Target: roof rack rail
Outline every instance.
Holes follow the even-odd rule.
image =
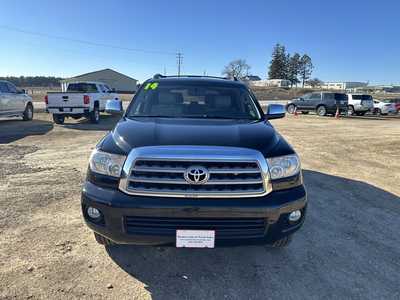
[[[219,79],[230,80],[239,81],[237,77],[231,77],[233,78],[227,77],[212,76],[204,75],[168,75],[168,76],[157,73],[153,77],[153,79],[170,78],[182,77],[197,78],[212,78]]]

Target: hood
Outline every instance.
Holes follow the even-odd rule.
[[[131,119],[123,118],[116,126],[109,137],[105,139],[105,144],[111,137],[114,144],[123,151],[117,151],[120,152],[129,153],[132,148],[146,146],[187,145],[225,146],[251,148],[266,154],[280,143],[282,139],[269,122],[264,120],[257,121],[241,120],[182,119],[170,118],[139,118]]]

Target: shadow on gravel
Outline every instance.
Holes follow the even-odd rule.
[[[128,274],[145,285],[153,299],[273,299],[336,298],[387,298],[399,296],[398,283],[400,279],[399,245],[400,241],[398,216],[400,212],[400,197],[366,183],[309,170],[304,170],[304,177],[309,199],[308,212],[304,227],[297,233],[291,245],[285,249],[273,249],[266,246],[257,246],[209,249],[178,249],[171,247],[153,247],[120,245],[106,248],[111,259]],[[113,286],[118,288],[118,282]]]
[[[53,123],[48,121],[40,120],[35,120],[30,121],[12,120],[0,120],[0,144],[5,144],[10,143],[28,136],[35,135],[43,135],[53,129]]]
[[[90,123],[90,121],[84,118],[80,119],[76,121],[72,119],[68,118],[66,119],[64,124],[58,126],[62,126],[69,129],[79,130],[86,131],[108,131],[114,128],[114,127],[118,121],[119,121],[120,117],[112,116],[113,115],[102,114],[100,118],[100,122],[98,124],[94,124]],[[72,120],[73,120],[74,123],[70,123],[68,122]]]

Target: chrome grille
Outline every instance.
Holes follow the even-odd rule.
[[[171,147],[146,147],[135,149],[137,152],[125,168],[126,178],[121,181],[121,189],[129,194],[159,196],[182,197],[246,197],[259,196],[266,193],[266,172],[262,170],[258,155],[254,155],[255,150],[227,147],[183,147],[188,151],[182,151],[182,147],[176,146]],[[185,172],[194,165],[203,167],[208,171],[209,177],[207,182],[200,184],[193,184],[185,180]],[[146,155],[145,148],[152,148]],[[158,148],[159,152],[155,152],[154,148]],[[239,154],[240,149],[245,153]]]

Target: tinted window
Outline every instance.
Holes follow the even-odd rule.
[[[72,92],[89,93],[96,93],[97,91],[97,89],[96,84],[84,83],[72,83],[68,85],[67,92]]]
[[[340,93],[336,93],[334,94],[335,96],[335,100],[348,100],[348,96],[346,94]]]
[[[17,93],[17,89],[16,88],[13,84],[9,83],[7,83],[8,89],[10,93]]]
[[[319,93],[314,93],[312,94],[311,95],[310,100],[317,100],[321,99],[321,94]]]
[[[373,99],[372,96],[368,95],[362,95],[362,100],[372,100]]]
[[[247,89],[243,87],[229,86],[199,85],[184,83],[165,84],[161,82],[159,83],[153,83],[153,87],[148,87],[147,83],[139,92],[135,98],[133,104],[127,113],[127,117],[134,117],[159,116],[168,117],[209,118],[246,119],[260,119],[260,114],[255,104],[253,99]]]
[[[362,100],[362,95],[352,95],[352,99],[357,100]]]
[[[3,93],[7,93],[9,92],[7,84],[4,82],[0,82],[0,92]]]
[[[332,93],[327,93],[323,94],[325,100],[334,100],[334,94]]]

